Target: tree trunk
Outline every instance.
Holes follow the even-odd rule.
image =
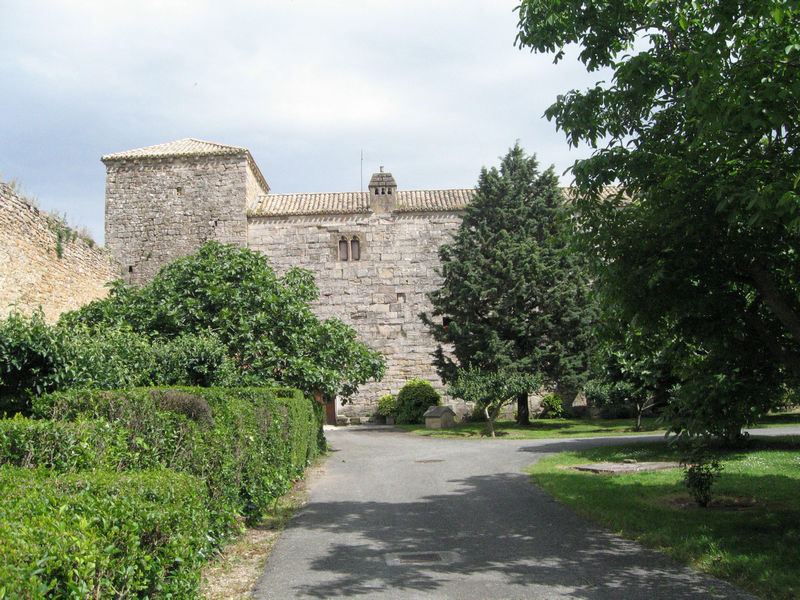
[[[522,393],[517,396],[516,425],[526,426],[530,425],[530,416],[527,393]]]
[[[496,437],[493,425],[494,416],[490,412],[487,405],[484,408],[484,412],[490,437]]]

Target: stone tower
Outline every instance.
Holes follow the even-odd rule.
[[[247,149],[188,138],[183,140],[102,156],[107,171],[106,190],[105,246],[118,260],[126,283],[139,285],[151,280],[159,268],[180,257],[193,253],[205,242],[211,240],[247,247],[247,206],[269,191],[269,187]]]

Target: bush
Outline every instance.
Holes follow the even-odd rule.
[[[48,598],[82,599],[89,598],[117,598],[184,599],[195,598],[199,579],[199,567],[211,552],[206,533],[208,528],[205,490],[198,478],[168,471],[118,473],[98,471],[64,474],[45,469],[30,470],[6,465],[0,468],[0,526],[3,532],[0,539],[0,598],[25,598],[36,600]]]
[[[685,485],[697,504],[701,507],[706,508],[711,500],[713,483],[722,472],[723,468],[716,453],[712,448],[707,438],[698,437],[690,439],[682,439],[682,457],[681,462],[684,468],[683,480]]]
[[[234,385],[242,380],[236,369],[235,363],[228,355],[228,350],[218,337],[211,334],[187,334],[154,345],[155,355],[159,366],[153,381],[159,385],[176,385],[210,387]]]
[[[385,367],[382,356],[357,340],[356,331],[337,319],[319,320],[309,305],[320,296],[310,271],[293,268],[279,278],[265,255],[229,244],[207,242],[194,255],[183,257],[163,267],[148,285],[125,287],[121,280],[114,283],[108,297],[94,301],[78,310],[61,316],[59,323],[66,327],[85,326],[94,331],[125,326],[136,332],[158,339],[175,340],[184,336],[208,336],[209,331],[214,331],[216,340],[206,341],[200,356],[188,337],[185,344],[179,343],[172,354],[165,357],[175,363],[178,373],[188,373],[191,378],[183,383],[220,385],[218,371],[223,374],[228,368],[218,350],[223,346],[239,377],[236,382],[265,386],[277,381],[307,392],[320,391],[327,396],[338,395],[346,400],[367,380],[382,377]],[[187,360],[180,355],[185,350],[190,355]],[[170,386],[179,381],[172,377]]]
[[[376,413],[379,416],[391,418],[396,418],[398,407],[396,398],[391,394],[385,394],[379,398]]]
[[[560,396],[554,392],[543,397],[540,405],[541,411],[538,418],[561,418],[564,413],[563,402]]]
[[[434,406],[439,404],[441,397],[429,382],[416,378],[407,382],[402,388],[398,394],[397,399],[397,417],[398,423],[414,424],[423,422],[423,415],[430,406]]]
[[[81,419],[76,422],[65,422],[49,420],[34,420],[18,415],[11,419],[0,419],[0,466],[7,464],[24,467],[46,467],[61,472],[100,468],[114,469],[127,449],[126,433],[103,420],[91,420]]]
[[[277,398],[270,390],[262,388],[156,388],[107,392],[90,390],[53,393],[34,400],[34,412],[39,417],[71,422],[89,419],[109,422],[115,430],[124,432],[123,449],[112,453],[97,453],[96,464],[117,470],[167,468],[201,477],[206,482],[212,514],[212,534],[222,538],[237,528],[237,516],[241,515],[251,522],[257,520],[271,503],[286,491],[291,481],[301,475],[305,466],[320,450],[322,415],[320,410],[298,392],[291,398]]]
[[[161,385],[233,386],[247,381],[246,375],[238,371],[225,346],[218,337],[208,333],[183,335],[167,340],[134,331],[129,326],[121,325],[94,330],[80,323],[51,326],[45,322],[40,311],[29,317],[13,311],[6,320],[0,320],[0,413],[30,415],[30,397],[47,392],[83,388],[93,388],[106,390]]]
[[[64,332],[51,327],[45,322],[43,314],[40,310],[29,317],[13,310],[6,319],[0,320],[0,417],[4,413],[13,414],[18,413],[29,414],[31,396],[62,388],[71,375],[64,368],[66,360],[67,337]]]

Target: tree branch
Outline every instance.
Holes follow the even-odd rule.
[[[768,350],[775,360],[779,362],[789,369],[795,378],[800,379],[800,354],[787,349],[781,344],[777,340],[773,334],[768,329],[761,318],[749,310],[744,313],[744,318],[749,327],[753,330]]]
[[[766,270],[754,262],[749,265],[748,270],[754,281],[764,303],[787,330],[797,344],[800,344],[800,317],[785,300],[777,286]]]

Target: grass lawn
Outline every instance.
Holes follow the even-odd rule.
[[[714,485],[711,505],[704,510],[694,503],[683,484],[681,469],[620,475],[600,475],[574,471],[569,466],[590,462],[621,461],[630,458],[640,461],[677,460],[674,448],[664,443],[636,444],[563,453],[542,460],[529,469],[537,484],[576,512],[646,546],[657,549],[692,567],[733,583],[768,600],[800,599],[800,435],[775,438],[754,438],[746,449],[726,452],[723,460],[724,470]]]
[[[655,419],[644,419],[642,432],[633,431],[633,419],[612,420],[553,419],[532,420],[529,427],[520,427],[511,420],[495,422],[496,436],[511,439],[523,439],[587,437],[626,435],[640,433],[664,433],[663,428],[659,430]],[[397,425],[397,427],[423,436],[446,437],[483,437],[487,435],[487,428],[484,422],[458,423],[454,428],[445,430],[427,430],[424,425]]]
[[[655,418],[645,418],[641,432],[635,432],[633,419],[599,420],[573,419],[554,419],[532,420],[530,427],[519,427],[512,420],[494,422],[497,436],[509,439],[531,439],[615,436],[648,434],[665,432]],[[423,436],[464,438],[477,437],[484,437],[488,435],[485,422],[471,422],[456,425],[454,428],[445,430],[427,430],[424,425],[397,425],[398,428]],[[765,416],[759,423],[758,427],[777,427],[795,425],[800,425],[800,412],[792,412]]]

